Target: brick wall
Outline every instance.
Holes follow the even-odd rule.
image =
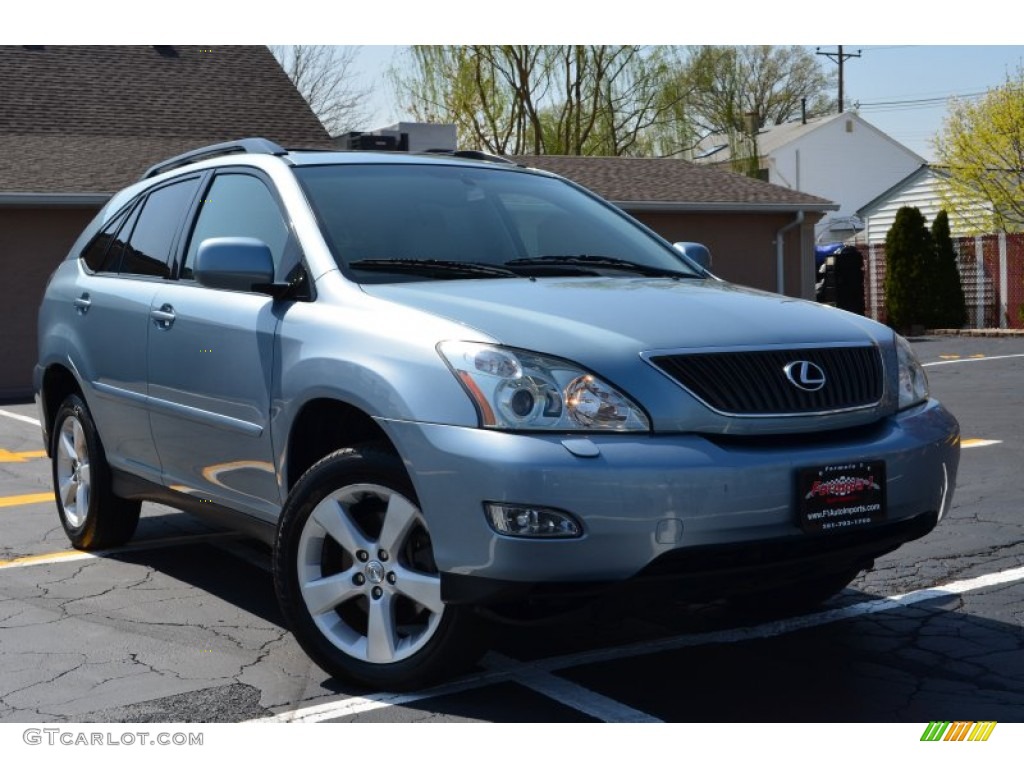
[[[1024,329],[1024,233],[955,238],[954,241],[968,313],[968,327]],[[865,299],[867,315],[882,322],[886,320],[884,293],[886,274],[885,247],[881,244],[859,246],[865,257]]]

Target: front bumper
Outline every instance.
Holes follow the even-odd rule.
[[[578,435],[515,434],[460,427],[393,421],[381,422],[406,462],[430,531],[436,562],[447,584],[475,584],[468,592],[484,598],[488,590],[479,586],[481,578],[499,584],[616,583],[654,571],[671,562],[667,571],[713,572],[718,553],[733,549],[769,554],[750,566],[749,578],[778,567],[786,558],[783,547],[774,558],[771,547],[796,542],[801,562],[823,555],[835,563],[864,562],[926,532],[950,507],[959,459],[959,428],[955,419],[934,400],[865,427],[807,435],[749,438],[733,438],[683,434],[606,435],[588,437],[599,455],[583,458],[563,443],[579,439]],[[866,460],[886,461],[886,522],[859,531],[855,548],[834,547],[844,539],[836,534],[812,537],[803,534],[796,520],[796,475],[801,468]],[[484,501],[539,505],[568,511],[583,523],[584,533],[577,539],[539,540],[500,536],[491,529],[484,516]],[[694,570],[685,561],[700,556],[708,566]]]

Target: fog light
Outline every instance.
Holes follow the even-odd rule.
[[[490,502],[485,502],[485,508],[490,525],[498,533],[509,536],[543,538],[569,538],[581,536],[582,527],[569,513],[550,508]]]

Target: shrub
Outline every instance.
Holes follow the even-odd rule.
[[[887,235],[885,244],[887,267],[885,298],[888,325],[901,332],[906,332],[916,325],[926,325],[932,320],[931,301],[928,288],[929,278],[934,271],[935,253],[931,234],[926,226],[924,217],[917,207],[904,206],[898,210],[894,222]]]
[[[959,328],[967,323],[967,312],[964,294],[949,225],[948,214],[942,209],[936,216],[931,229],[935,252],[935,265],[929,293],[932,298],[931,317],[928,322],[929,326],[935,328]]]

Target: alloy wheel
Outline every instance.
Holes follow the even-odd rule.
[[[410,657],[424,647],[437,631],[444,611],[438,575],[422,513],[407,497],[383,485],[355,484],[338,489],[320,501],[310,513],[301,532],[296,559],[299,590],[309,614],[324,637],[350,658],[377,664],[390,664]]]

